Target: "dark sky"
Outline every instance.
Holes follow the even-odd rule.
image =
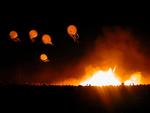
[[[85,68],[89,65],[96,66],[104,64],[96,62],[103,62],[101,58],[97,57],[97,53],[104,52],[104,48],[106,47],[108,53],[112,49],[108,49],[110,44],[110,48],[114,48],[114,45],[118,45],[121,43],[119,47],[112,50],[113,51],[118,49],[124,45],[126,49],[130,49],[130,45],[123,43],[126,41],[130,43],[135,46],[132,48],[139,48],[129,52],[125,52],[122,53],[130,54],[135,52],[131,59],[129,57],[127,62],[121,67],[126,69],[124,70],[137,71],[141,71],[146,73],[145,77],[149,77],[147,73],[149,73],[148,69],[149,65],[149,61],[150,53],[149,55],[150,49],[149,45],[150,43],[149,35],[150,29],[150,23],[148,15],[140,13],[141,14],[125,12],[119,13],[112,12],[107,13],[104,9],[102,11],[92,12],[87,11],[84,9],[77,9],[80,11],[75,11],[76,8],[69,7],[62,11],[60,10],[56,11],[57,7],[53,9],[46,8],[40,11],[40,9],[36,10],[34,6],[33,10],[26,11],[18,12],[20,11],[13,10],[4,14],[1,14],[0,29],[0,82],[5,83],[23,83],[28,82],[32,83],[37,82],[44,82],[53,83],[69,79],[78,79],[82,78],[85,73]],[[74,24],[78,28],[79,40],[79,44],[75,43],[68,35],[66,29],[69,24]],[[43,33],[47,33],[51,35],[54,46],[48,46],[41,43],[41,37]],[[35,43],[31,43],[29,39],[28,32],[32,29],[36,29],[39,34],[37,41]],[[19,33],[20,43],[13,42],[9,37],[9,33],[11,30],[15,30]],[[50,62],[44,63],[39,59],[40,53],[45,53],[49,56]],[[133,60],[135,56],[139,56],[134,63],[135,66],[131,65]],[[125,35],[129,32],[133,35],[130,42],[130,37]],[[115,66],[114,62],[106,62],[110,65],[107,66]],[[113,44],[107,42],[109,39],[109,35]],[[105,61],[110,61],[110,58],[104,57]],[[121,32],[121,37],[125,36],[125,38],[117,38],[118,35],[119,37]],[[131,42],[137,42],[138,46],[134,43]],[[136,61],[139,64],[135,64]],[[71,9],[71,13],[69,12]]]

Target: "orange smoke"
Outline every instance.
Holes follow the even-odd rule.
[[[132,31],[118,27],[114,27],[110,28],[107,28],[103,29],[103,33],[100,35],[92,46],[94,46],[82,60],[80,64],[81,65],[85,64],[84,65],[84,69],[85,68],[89,65],[91,65],[94,67],[98,67],[102,70],[110,69],[108,68],[110,67],[114,67],[116,64],[118,68],[115,72],[118,76],[121,82],[123,82],[131,78],[132,73],[141,72],[142,74],[142,83],[147,83],[144,78],[147,77],[148,79],[148,76],[149,70],[147,66],[148,66],[150,62],[148,58],[147,59],[143,53],[142,54],[142,49],[139,47],[141,46],[139,41],[135,38],[137,38],[136,34],[135,36]],[[83,78],[87,76],[85,75],[83,75]],[[91,76],[90,74],[89,77]]]

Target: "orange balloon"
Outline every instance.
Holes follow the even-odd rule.
[[[67,27],[67,31],[69,35],[76,35],[77,31],[77,29],[75,25],[70,25]]]
[[[51,36],[47,34],[44,34],[42,37],[42,42],[45,44],[52,44]]]
[[[38,36],[38,32],[35,30],[31,30],[29,33],[30,40],[31,39],[36,38]]]
[[[12,40],[17,39],[18,35],[19,34],[15,31],[11,31],[9,34],[9,35]]]
[[[47,62],[48,60],[48,56],[46,54],[42,54],[41,53],[40,58],[43,62]]]

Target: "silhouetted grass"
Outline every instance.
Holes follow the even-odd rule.
[[[14,85],[10,84],[12,85],[1,85],[0,88],[0,92],[1,108],[7,107],[8,108],[13,107],[15,111],[19,108],[26,110],[32,109],[38,111],[36,110],[41,110],[44,112],[67,112],[71,113],[73,112],[80,113],[78,112],[85,113],[96,113],[94,112],[103,113],[127,113],[131,112],[135,113],[139,112],[144,113],[149,110],[150,94],[150,85],[125,86],[105,86],[101,87],[87,86],[66,86],[44,85],[38,85],[40,86],[34,85]]]

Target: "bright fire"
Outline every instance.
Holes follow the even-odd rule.
[[[105,71],[100,70],[94,73],[92,77],[81,83],[80,85],[84,86],[88,85],[95,86],[107,86],[111,85],[116,86],[121,85],[121,83],[119,79],[117,77],[114,71],[115,71],[115,69],[113,70],[110,68],[109,70]],[[137,72],[138,73],[133,73],[135,74],[131,75],[130,79],[125,81],[124,84],[125,85],[136,85],[141,83],[141,73]]]
[[[127,85],[136,85],[140,84],[141,80],[141,73],[140,72],[136,72],[138,73],[133,73],[135,74],[131,75],[130,79],[125,81],[124,84]]]
[[[93,76],[84,82],[81,83],[81,85],[86,86],[86,85],[99,86],[113,85],[117,86],[115,85],[121,85],[121,83],[118,78],[117,78],[115,74],[112,70],[111,68],[107,71],[101,71],[101,70],[93,74]]]

